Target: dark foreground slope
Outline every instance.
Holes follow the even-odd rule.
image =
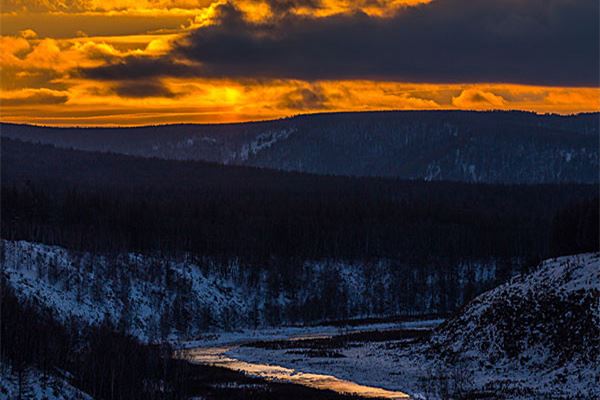
[[[52,128],[2,124],[2,136],[84,150],[105,151],[148,157],[187,160],[204,160],[227,164],[248,165],[277,169],[351,176],[381,176],[414,179],[501,183],[550,183],[569,182],[596,183],[599,162],[597,141],[600,125],[599,114],[584,114],[573,116],[542,115],[520,112],[423,111],[419,112],[379,112],[306,115],[274,121],[238,124],[153,126],[137,128]]]

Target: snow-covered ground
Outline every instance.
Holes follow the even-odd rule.
[[[600,334],[600,254],[585,254],[548,260],[530,274],[516,277],[509,282],[476,298],[458,315],[436,329],[427,341],[408,343],[402,340],[381,342],[356,342],[330,349],[337,353],[335,357],[310,354],[300,343],[297,348],[270,349],[240,346],[231,347],[224,356],[250,363],[277,365],[297,371],[331,375],[365,385],[406,392],[416,398],[437,399],[468,392],[491,393],[512,398],[599,398],[600,394]],[[517,341],[521,344],[513,355],[512,351]],[[565,324],[565,337],[558,331]],[[514,337],[515,330],[523,333]]]
[[[302,348],[294,349],[270,350],[252,347],[234,347],[225,353],[229,357],[251,363],[283,366],[299,372],[330,375],[346,380],[353,381],[361,385],[408,393],[412,395],[424,392],[419,384],[419,379],[426,379],[431,375],[425,360],[415,358],[408,352],[400,354],[395,341],[385,342],[356,342],[345,348],[336,348],[337,357],[316,357],[300,354]]]
[[[193,335],[216,319],[223,321],[227,318],[234,318],[233,309],[239,313],[248,312],[248,297],[232,280],[218,276],[207,276],[196,264],[183,260],[167,260],[130,253],[113,258],[69,251],[60,247],[26,242],[3,241],[4,250],[3,271],[10,284],[21,299],[44,305],[53,311],[59,320],[65,321],[73,317],[90,324],[98,324],[108,317],[116,324],[127,323],[126,330],[144,341],[157,340],[163,337]]]
[[[297,129],[293,127],[292,127],[278,131],[269,131],[258,134],[255,138],[248,143],[242,145],[239,150],[238,161],[246,161],[260,152],[273,146],[278,142],[288,139],[288,137],[297,131]],[[233,153],[233,159],[236,159],[236,153]],[[228,159],[226,163],[231,162]]]
[[[178,347],[182,349],[222,347],[226,346],[233,347],[242,344],[262,341],[285,340],[295,340],[315,338],[324,338],[358,332],[375,331],[386,331],[402,329],[420,329],[429,330],[437,326],[442,323],[445,319],[424,319],[401,322],[370,323],[350,326],[318,325],[312,326],[288,326],[260,329],[243,329],[226,332],[216,332],[202,335],[196,340],[179,342]]]
[[[349,357],[338,362],[329,362],[336,359],[323,358],[317,362],[313,359],[304,361],[295,353],[291,360],[288,352],[277,352],[251,347],[239,347],[245,344],[258,342],[283,341],[298,342],[315,339],[323,340],[342,335],[370,332],[380,332],[404,330],[430,330],[442,323],[441,319],[421,320],[393,323],[381,323],[350,326],[341,328],[334,326],[290,327],[252,331],[232,332],[205,337],[201,341],[184,343],[180,356],[191,361],[228,368],[266,379],[291,382],[316,388],[332,390],[342,393],[359,395],[366,398],[376,398],[403,399],[407,397],[401,385],[391,386],[389,379],[392,374],[388,374],[390,365],[382,364],[381,354],[371,352],[367,354],[360,351],[356,352],[356,358]],[[355,362],[364,356],[369,362],[364,363]]]
[[[20,394],[22,399],[33,400],[92,400],[92,398],[69,384],[65,379],[52,375],[46,375],[38,370],[32,368],[28,368],[20,374],[13,370],[7,365],[3,365],[0,369],[0,400],[11,400],[18,399]]]
[[[473,372],[473,385],[486,390],[513,390],[517,393],[523,392],[525,396],[533,394],[555,398],[600,398],[600,253],[589,253],[547,260],[531,273],[513,277],[509,282],[483,294],[470,303],[464,310],[439,328],[429,341],[430,352],[443,355],[442,360],[462,363],[462,368]]]

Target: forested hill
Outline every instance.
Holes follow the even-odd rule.
[[[285,170],[349,176],[380,176],[410,179],[500,183],[563,183],[568,182],[597,183],[599,162],[598,149],[598,136],[600,132],[600,117],[598,113],[569,116],[541,115],[525,112],[399,111],[391,112],[341,113],[306,115],[274,121],[216,125],[177,125],[130,128],[55,128],[2,124],[2,136],[28,141],[54,144],[58,146],[83,150],[104,151],[148,157],[184,160],[202,160],[228,164],[257,166]]]
[[[600,309],[598,301],[600,294],[600,253],[588,253],[545,260],[530,273],[516,276],[504,284],[477,297],[452,318],[436,330],[428,342],[430,352],[427,359],[438,357],[461,367],[473,375],[468,384],[476,387],[480,391],[503,392],[506,398],[575,398],[585,399],[598,398],[600,394],[598,379],[600,375]]]
[[[2,139],[2,238],[14,240],[28,240],[83,250],[160,252],[173,253],[190,252],[201,255],[246,257],[263,261],[275,256],[304,259],[328,257],[354,259],[386,257],[424,261],[437,257],[461,259],[472,257],[536,257],[593,250],[597,242],[597,185],[492,185],[457,183],[403,181],[388,179],[332,177],[185,161],[173,161],[69,150]]]

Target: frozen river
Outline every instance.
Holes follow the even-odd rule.
[[[287,382],[324,390],[331,390],[339,393],[346,394],[358,395],[365,398],[392,399],[406,399],[410,397],[406,394],[398,391],[391,391],[380,388],[361,385],[351,381],[340,379],[334,376],[312,373],[298,371],[294,369],[273,365],[246,362],[228,356],[227,352],[231,350],[231,347],[209,347],[192,349],[187,352],[187,358],[191,361],[207,365],[223,367],[269,380],[275,380],[281,382]]]
[[[235,355],[242,345],[249,342],[262,342],[272,340],[300,341],[309,339],[330,337],[350,332],[337,330],[332,331],[331,327],[325,327],[321,330],[315,327],[304,330],[294,330],[289,332],[281,331],[273,335],[266,332],[258,334],[254,333],[246,338],[241,334],[229,337],[225,335],[220,339],[198,342],[198,346],[189,346],[183,353],[183,357],[193,362],[230,369],[268,380],[298,384],[317,389],[330,390],[343,394],[357,395],[366,398],[393,399],[408,399],[409,395],[401,391],[362,384],[349,379],[323,373],[325,371],[316,372],[308,366],[278,365],[277,361],[268,359],[269,350],[254,348],[256,352],[266,352],[260,361],[242,359]],[[350,328],[351,333],[379,331],[402,327],[407,328],[406,324],[392,324],[388,325],[375,325]],[[430,328],[441,321],[421,321],[414,324],[413,328],[421,327],[425,329]]]

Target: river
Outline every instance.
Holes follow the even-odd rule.
[[[252,338],[244,338],[244,334],[232,340],[227,339],[199,342],[197,346],[189,347],[179,354],[184,358],[195,363],[225,368],[272,381],[285,382],[302,385],[317,389],[334,391],[343,394],[355,395],[365,398],[394,399],[406,399],[411,397],[407,394],[397,390],[390,390],[379,387],[365,385],[349,380],[326,374],[311,372],[311,368],[302,367],[302,370],[281,366],[274,363],[252,362],[241,360],[232,355],[232,351],[246,343],[268,341],[274,337],[269,334]],[[428,321],[419,321],[407,324],[386,326],[376,325],[371,326],[355,327],[352,332],[368,332],[411,327],[416,328],[431,329],[443,320],[430,320]],[[276,339],[292,341],[316,338],[330,338],[342,332],[332,332],[329,327],[322,330],[318,328],[314,330],[306,330],[287,335],[281,335]]]
[[[252,376],[256,376],[264,379],[292,383],[323,390],[331,390],[343,394],[357,395],[366,398],[389,399],[409,399],[408,395],[402,392],[367,386],[350,381],[341,379],[334,376],[304,372],[275,365],[245,362],[228,356],[227,352],[231,350],[232,346],[210,347],[190,349],[186,351],[185,358],[192,362],[213,366],[223,367],[236,371],[240,371]]]

